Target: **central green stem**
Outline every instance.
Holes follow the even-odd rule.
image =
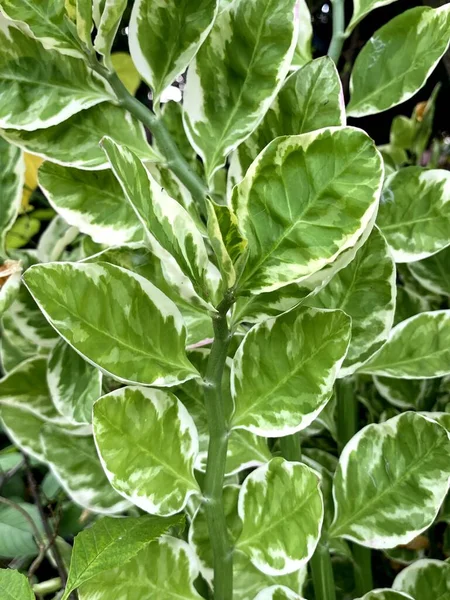
[[[222,381],[231,335],[227,320],[227,313],[233,303],[233,295],[229,292],[218,307],[217,312],[213,318],[214,334],[214,339],[208,361],[204,385],[205,404],[210,438],[209,442],[207,463],[203,489],[204,505],[214,563],[214,600],[231,600],[233,587],[232,558],[233,549],[227,529],[223,500],[223,484],[225,473],[229,431],[229,427],[222,396]]]
[[[337,64],[339,60],[346,37],[344,32],[345,22],[345,11],[344,0],[332,0],[332,22],[333,28],[332,33],[332,37],[328,51],[328,56]]]

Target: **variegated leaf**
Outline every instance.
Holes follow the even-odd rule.
[[[239,183],[255,158],[271,141],[280,136],[302,134],[326,127],[333,126],[342,126],[346,124],[345,109],[341,82],[334,62],[329,57],[322,57],[308,63],[287,78],[281,89],[258,128],[245,142],[241,144],[232,158],[230,167],[233,183]],[[305,0],[301,2],[306,4]]]
[[[408,269],[416,280],[427,290],[433,293],[446,296],[450,296],[450,248],[449,246],[439,252],[423,260],[408,264]]]
[[[370,591],[361,598],[358,600],[415,600],[410,596],[400,592],[389,589],[378,589]]]
[[[92,50],[92,41],[91,37],[93,26],[92,0],[75,0],[76,6],[76,26],[78,35],[81,41],[86,45],[89,50]]]
[[[249,331],[234,357],[231,380],[235,411],[232,418],[232,427],[246,429],[258,435],[269,437],[285,436],[305,428],[315,419],[330,398],[336,376],[345,357],[350,339],[350,320],[343,312],[300,308],[255,326]]]
[[[374,377],[374,383],[377,390],[380,395],[393,405],[403,410],[420,408],[427,395],[430,391],[430,382],[425,379],[417,379],[413,380],[403,379],[396,379],[388,377]]]
[[[105,56],[106,63],[110,65],[110,57],[111,49],[123,15],[128,3],[127,0],[100,0],[97,4],[101,10],[97,23],[97,33],[94,42],[94,47],[97,52]],[[96,10],[94,5],[94,12]]]
[[[193,474],[193,467],[198,449],[197,432],[193,421],[186,409],[174,395],[164,391],[145,388],[130,387],[120,389],[101,398],[94,404],[93,421],[95,441],[106,473],[113,487],[122,495],[147,512],[164,516],[175,514],[183,509],[191,495],[198,492],[198,485]],[[117,444],[118,434],[122,443]]]
[[[432,9],[428,7],[419,7],[403,12],[376,31],[360,52],[353,67],[350,83],[351,99],[346,111],[349,116],[360,117],[384,111],[409,99],[423,86],[448,47],[450,15],[449,5],[445,4],[438,9]]]
[[[29,32],[48,50],[56,50],[63,54],[84,59],[82,46],[73,31],[65,14],[65,5],[64,0],[1,0],[0,7],[4,15],[15,21],[25,24],[24,30]]]
[[[185,92],[184,109],[185,129],[192,144],[203,160],[208,180],[223,165],[228,154],[247,138],[260,122],[278,91],[288,71],[297,39],[297,25],[294,15],[295,0],[257,0],[253,2],[238,0],[223,7],[219,14],[209,35],[189,68]],[[240,49],[239,58],[236,63],[236,47]],[[222,101],[217,103],[218,96]]]
[[[214,294],[217,288],[219,276],[217,270],[210,262],[202,235],[187,211],[161,188],[145,168],[143,164],[137,156],[127,148],[118,145],[108,138],[104,138],[102,145],[107,155],[115,175],[149,238],[150,247],[154,247],[154,239],[163,248],[173,256],[184,273],[194,284],[201,297],[207,299],[214,298]]]
[[[288,588],[284,586],[279,585],[275,585],[263,590],[255,596],[254,600],[303,600],[300,596]]]
[[[110,168],[106,157],[99,144],[104,135],[108,135],[118,143],[123,144],[130,148],[141,158],[148,161],[158,161],[162,159],[146,141],[144,129],[141,124],[122,108],[108,103],[104,103],[82,111],[61,123],[52,127],[30,131],[8,129],[1,131],[1,135],[10,142],[28,151],[58,164],[75,167],[81,169],[93,170]]]
[[[407,167],[393,174],[386,180],[382,195],[377,221],[380,228],[391,248],[395,261],[400,263],[419,261],[438,252],[450,244],[450,173],[442,169],[426,170],[420,167]]]
[[[0,61],[0,127],[25,130],[30,131],[56,125],[82,110],[105,101],[114,101],[113,94],[105,80],[88,69],[84,62],[78,59],[62,55],[55,50],[45,50],[38,41],[26,36],[18,27],[0,15],[0,43],[2,50]]]
[[[184,350],[186,333],[181,315],[174,303],[151,283],[135,273],[107,263],[86,264],[74,263],[48,263],[31,267],[24,275],[24,280],[46,318],[63,338],[86,359],[120,381],[162,386],[175,385],[198,375],[195,369],[188,361]],[[150,328],[142,329],[142,322],[151,324]],[[95,298],[95,303],[86,303],[86,298]]]
[[[296,18],[299,24],[297,42],[291,64],[291,68],[298,68],[308,63],[312,60],[312,45],[313,31],[311,15],[306,0],[298,0],[296,7]]]
[[[92,404],[102,395],[102,376],[100,371],[88,363],[63,340],[60,340],[50,354],[47,372],[47,381],[52,400],[58,411],[72,424],[87,424],[92,422]]]
[[[194,587],[194,582],[199,573],[198,562],[192,549],[182,540],[167,536],[162,537],[148,545],[129,561],[122,565],[94,577],[79,588],[79,600],[134,600],[141,598],[147,600],[202,600],[202,596],[198,594]]]
[[[21,279],[22,267],[20,262],[6,260],[0,267],[0,318],[4,313],[12,304],[17,297],[18,296],[21,284]]]
[[[330,536],[341,536],[371,548],[393,548],[398,545],[408,543],[432,524],[448,490],[450,477],[450,441],[445,429],[436,423],[416,413],[406,412],[380,424],[368,425],[356,434],[345,447],[340,458],[334,481],[335,517],[330,530]]]
[[[129,41],[131,54],[134,62],[141,75],[151,88],[153,92],[153,104],[158,104],[161,94],[186,68],[207,36],[213,24],[217,9],[218,0],[135,0],[130,21]]]
[[[366,17],[369,13],[377,8],[390,4],[397,0],[353,0],[353,14],[351,20],[346,29],[346,34],[350,34],[359,22]]]
[[[398,574],[393,583],[393,589],[397,590],[417,600],[449,600],[450,596],[450,563],[432,559],[423,559],[415,562],[407,567]]]
[[[267,464],[253,471],[245,480],[239,493],[238,514],[242,521],[242,530],[235,547],[248,555],[252,563],[261,571],[270,575],[282,575],[298,571],[311,557],[318,542],[322,525],[324,508],[318,475],[304,464],[286,461],[281,458],[274,458]],[[262,512],[261,506],[266,507]]]
[[[358,372],[397,378],[410,379],[424,379],[444,376],[450,372],[450,311],[446,310],[424,312],[398,324],[391,332],[386,343],[377,353],[358,369]]]
[[[69,435],[54,426],[47,425],[40,430],[40,439],[45,459],[56,478],[73,501],[90,511],[108,514],[123,512],[130,506],[129,502],[121,497],[111,486],[102,468],[92,436],[81,436]]]
[[[24,178],[25,168],[23,156],[20,150],[9,144],[4,140],[0,138],[0,259],[3,259],[5,255],[5,243],[6,235],[13,224],[18,214],[21,204],[22,190],[24,183]]]
[[[394,263],[385,240],[376,227],[366,242],[349,265],[334,276],[325,288],[306,302],[310,306],[341,310],[351,317],[351,339],[348,351],[339,375],[343,377],[352,373],[381,347],[386,340],[393,325],[395,311],[396,289],[396,272]]]
[[[341,253],[355,245],[369,224],[377,209],[383,174],[382,160],[372,141],[363,131],[348,127],[322,129],[304,135],[276,138],[257,158],[250,167],[244,180],[233,190],[233,204],[242,233],[248,239],[249,255],[238,288],[255,293],[272,291],[294,282],[301,282],[335,260]]]
[[[133,241],[143,240],[144,232],[140,222],[123,193],[120,185],[110,170],[89,172],[45,162],[39,170],[39,183],[50,204],[59,215],[68,223],[91,237],[94,242],[111,246]]]

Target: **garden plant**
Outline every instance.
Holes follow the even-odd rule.
[[[357,122],[408,101],[425,86],[447,50],[450,36],[450,5],[411,7],[388,20],[359,49],[351,66],[349,94],[343,92],[342,51],[360,25],[395,0],[355,0],[349,16],[342,0],[331,1],[332,37],[327,56],[313,55],[311,15],[305,0],[0,0],[0,313],[2,317],[0,403],[3,448],[0,453],[0,600],[66,599],[93,600],[449,600],[450,594],[450,335],[450,171],[446,169],[442,140],[432,136],[439,85],[413,111],[393,118],[389,143],[379,147]],[[130,55],[112,51],[125,22]],[[141,80],[152,102],[134,95]],[[183,102],[167,101],[167,89],[178,91]]]

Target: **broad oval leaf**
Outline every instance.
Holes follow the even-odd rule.
[[[107,83],[101,77],[90,71],[82,60],[62,55],[54,50],[45,50],[38,41],[26,36],[20,29],[0,15],[0,42],[2,49],[0,60],[0,127],[25,130],[30,131],[58,124],[80,111],[105,101],[114,101],[114,96]]]
[[[102,395],[102,376],[100,371],[88,363],[63,340],[59,341],[50,354],[47,371],[47,381],[52,400],[58,411],[72,424],[83,424],[91,423],[93,403]]]
[[[51,426],[45,426],[40,432],[40,438],[45,459],[56,478],[73,501],[90,511],[106,514],[120,513],[129,507],[129,503],[120,496],[113,489],[104,473],[98,457],[92,436],[80,436],[68,435],[63,431]]]
[[[196,376],[197,372],[187,359],[184,348],[186,334],[181,315],[174,303],[151,283],[135,273],[107,263],[86,264],[74,263],[49,263],[32,267],[24,274],[24,281],[47,319],[63,338],[85,358],[105,372],[122,381],[162,386],[174,385]],[[142,322],[152,325],[147,329],[142,329]],[[92,302],[87,305],[86,300],[92,298]]]
[[[351,339],[348,351],[339,374],[340,378],[352,373],[381,347],[386,340],[394,322],[396,293],[396,273],[395,266],[386,242],[376,227],[367,241],[357,253],[353,261],[335,275],[324,289],[307,301],[308,306],[341,310],[351,317]]]
[[[301,568],[311,557],[318,542],[322,525],[324,510],[318,475],[304,464],[286,461],[281,458],[274,458],[268,464],[258,468],[246,478],[239,494],[238,513],[242,521],[242,531],[235,546],[248,555],[252,563],[261,571],[270,575],[279,575],[291,573]]]
[[[175,80],[178,75],[182,74],[209,33],[216,15],[218,0],[135,0],[130,20],[129,42],[131,55],[136,66],[141,75],[153,91],[153,102],[157,104],[163,91]]]
[[[414,599],[427,600],[448,600],[450,597],[450,563],[431,559],[423,559],[415,562],[404,569],[398,574],[393,583],[393,589],[408,594]]]
[[[353,14],[351,20],[346,29],[346,34],[350,34],[352,31],[361,20],[371,12],[377,8],[393,3],[393,2],[397,0],[353,0]]]
[[[232,201],[242,233],[248,241],[249,255],[238,288],[253,293],[268,292],[292,283],[302,281],[334,261],[342,253],[356,244],[376,212],[383,176],[382,160],[371,139],[361,130],[349,127],[324,128],[304,135],[276,138],[253,162],[242,182],[234,188]]]
[[[450,248],[449,246],[439,252],[423,260],[408,264],[408,268],[416,280],[426,289],[433,293],[446,296],[450,296]]]
[[[380,424],[368,425],[356,434],[345,447],[341,455],[334,480],[335,517],[329,535],[335,537],[341,536],[371,548],[389,548],[408,543],[432,524],[448,490],[450,473],[450,441],[445,429],[436,423],[416,413],[406,412]]]
[[[23,156],[21,151],[0,138],[0,165],[1,165],[0,178],[0,260],[5,256],[5,243],[6,235],[12,226],[18,214],[21,205],[22,191],[24,183],[25,166]]]
[[[69,598],[70,592],[94,577],[104,572],[121,566],[139,553],[143,548],[166,532],[170,527],[183,523],[183,517],[179,515],[163,518],[150,515],[145,515],[138,518],[115,518],[105,517],[97,521],[90,527],[79,533],[75,539],[71,558],[69,575],[63,599]]]
[[[424,312],[403,321],[393,328],[386,343],[377,353],[358,369],[358,372],[403,379],[424,379],[444,376],[450,372],[450,311],[446,310]]]
[[[203,160],[208,180],[225,162],[226,156],[251,134],[263,117],[277,93],[288,71],[295,47],[297,35],[297,25],[294,16],[295,0],[258,0],[251,2],[238,0],[228,4],[221,9],[210,33],[188,70],[184,104],[184,121],[186,132],[192,144]]]
[[[187,410],[174,395],[164,391],[146,388],[129,387],[120,389],[101,398],[94,404],[93,421],[95,441],[106,473],[113,487],[122,495],[147,512],[164,516],[175,514],[183,509],[191,495],[199,491],[193,472],[193,467],[198,449],[198,440],[195,425]],[[117,444],[118,434],[122,442]]]
[[[202,596],[198,594],[194,587],[194,581],[199,573],[198,562],[193,551],[185,541],[168,536],[164,536],[148,545],[129,561],[122,565],[94,577],[79,588],[79,600],[111,600],[115,598],[122,600],[134,600],[138,599],[153,600],[202,600]]]
[[[9,569],[0,569],[0,591],[5,599],[10,600],[35,600],[35,597],[27,577],[18,571],[13,569],[7,568]]]
[[[59,215],[68,223],[91,237],[94,242],[111,246],[142,239],[145,234],[139,221],[124,195],[118,181],[110,170],[87,172],[73,168],[60,166],[46,161],[39,169],[39,184],[50,204]]]
[[[255,326],[246,335],[234,358],[231,379],[235,410],[232,420],[232,427],[246,429],[258,435],[268,437],[285,436],[305,428],[316,418],[330,398],[336,376],[345,357],[350,339],[350,318],[342,312],[300,308]]]
[[[89,170],[96,170],[110,168],[106,157],[99,144],[100,140],[106,135],[110,136],[115,141],[132,149],[140,158],[150,161],[158,161],[162,159],[151,146],[147,143],[143,126],[127,112],[123,108],[115,106],[109,103],[104,103],[82,111],[59,124],[43,129],[28,131],[14,129],[2,130],[1,135],[10,142],[28,151],[58,164]]]
[[[384,111],[411,98],[424,84],[446,50],[449,43],[449,27],[450,13],[448,3],[437,10],[426,7],[416,7],[402,13],[380,28],[365,45],[355,61],[350,81],[351,99],[346,111],[349,116],[360,117]]]
[[[370,591],[361,598],[358,600],[415,600],[410,596],[401,592],[400,592],[389,589],[378,589]]]
[[[84,58],[83,49],[76,35],[74,35],[66,17],[64,0],[1,0],[0,7],[4,15],[15,21],[23,22],[34,37],[48,50],[56,50],[63,54],[80,58]]]
[[[380,207],[377,219],[377,223],[391,248],[395,261],[399,263],[419,261],[438,252],[450,244],[450,173],[442,169],[426,170],[420,167],[407,167],[393,174],[386,180],[381,199]]]

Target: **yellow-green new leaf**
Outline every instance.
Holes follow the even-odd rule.
[[[346,29],[346,34],[350,34],[359,22],[366,17],[369,13],[377,8],[390,4],[397,0],[353,0],[353,14],[351,20]]]
[[[106,101],[114,101],[113,93],[106,81],[89,69],[82,60],[61,54],[55,50],[45,50],[38,41],[25,35],[18,27],[0,15],[0,44],[2,48],[0,59],[0,127],[31,131],[56,125],[85,109]]]
[[[111,55],[111,62],[113,67],[119,78],[131,94],[134,96],[141,83],[141,77],[134,64],[130,55],[125,52],[116,52]],[[104,134],[107,134],[106,130]]]
[[[79,600],[135,600],[139,599],[152,600],[203,600],[195,589],[194,582],[199,573],[198,562],[193,551],[185,541],[168,536],[164,536],[148,545],[126,563],[94,577],[79,588]]]
[[[298,571],[311,557],[318,542],[322,525],[324,510],[318,475],[304,464],[286,461],[281,458],[274,458],[268,464],[258,468],[246,478],[239,494],[238,513],[242,521],[242,531],[237,541],[236,547],[248,555],[252,563],[261,571],[270,575],[282,575]]]
[[[49,357],[47,372],[47,381],[52,400],[58,411],[72,424],[89,424],[92,420],[92,405],[102,394],[102,375],[100,371],[87,362],[64,341],[60,340],[53,349]]]
[[[87,360],[120,381],[160,386],[175,385],[198,375],[196,370],[189,362],[185,353],[186,330],[180,313],[175,304],[151,283],[133,272],[105,263],[88,264],[72,263],[49,263],[32,267],[24,274],[24,280],[41,310],[49,322],[64,339]],[[141,323],[147,323],[149,327],[143,328]]]
[[[378,589],[370,591],[361,598],[358,600],[415,600],[410,596],[401,592],[400,592],[389,589]]]
[[[95,440],[104,469],[113,487],[122,495],[147,512],[164,516],[172,515],[182,510],[191,495],[199,491],[193,470],[194,464],[198,450],[198,438],[194,422],[186,409],[174,395],[164,391],[145,388],[129,387],[118,390],[100,398],[94,405],[93,422]],[[119,435],[120,444],[116,443]]]
[[[410,596],[416,600],[449,600],[450,596],[450,563],[432,559],[423,559],[417,561],[403,569],[393,582],[393,589]]]
[[[450,248],[448,245],[446,248],[435,254],[423,260],[408,264],[408,269],[416,280],[426,289],[433,293],[446,296],[450,296]]]
[[[81,170],[45,162],[39,169],[39,184],[52,207],[65,221],[93,239],[97,243],[109,246],[120,245],[127,242],[143,240],[144,232],[140,222],[125,196],[119,183],[110,170],[88,172]]]
[[[394,322],[396,291],[396,269],[387,244],[378,229],[374,228],[368,240],[357,253],[353,261],[333,277],[328,285],[317,294],[307,301],[308,305],[320,308],[339,309],[351,317],[351,339],[348,351],[340,372],[339,377],[347,376],[352,373],[381,347],[386,340]]]
[[[252,164],[242,182],[234,188],[232,201],[242,233],[248,240],[249,255],[238,288],[252,293],[269,292],[289,284],[304,280],[336,260],[341,253],[355,245],[376,213],[382,183],[383,171],[382,160],[371,139],[361,130],[349,127],[324,128],[304,135],[276,138]]]
[[[107,64],[110,64],[110,55],[112,46],[124,12],[128,4],[127,0],[106,0],[98,2],[94,1],[93,11],[95,19],[96,4],[101,11],[97,23],[97,33],[94,42],[94,47],[97,52],[105,56]]]
[[[47,425],[40,430],[40,439],[45,459],[56,478],[73,501],[90,511],[107,514],[120,513],[130,507],[129,501],[123,499],[111,486],[102,468],[92,436],[67,435],[64,431],[52,426]]]
[[[314,420],[324,407],[331,395],[335,379],[345,357],[350,339],[350,318],[342,312],[301,308],[254,326],[246,336],[234,357],[231,379],[235,410],[232,420],[232,427],[246,429],[260,436],[271,437],[285,436],[305,428]]]
[[[22,191],[24,183],[25,167],[23,156],[21,151],[0,138],[0,259],[4,258],[5,254],[5,246],[6,234],[11,228],[18,214],[21,205]]]
[[[365,45],[355,61],[350,82],[351,99],[347,109],[347,115],[354,117],[360,117],[384,111],[411,98],[425,83],[449,45],[450,9],[446,4],[437,10],[427,7],[417,7],[402,13],[380,28]]]
[[[62,53],[73,57],[84,58],[81,45],[69,24],[69,20],[65,14],[65,5],[64,0],[1,0],[0,8],[5,16],[13,20],[25,24],[24,31],[28,32],[48,50],[56,50]]]
[[[446,430],[436,423],[416,413],[407,412],[379,424],[368,425],[353,437],[342,452],[334,480],[335,517],[330,529],[330,536],[346,538],[371,548],[393,548],[401,544],[407,544],[432,524],[448,491],[450,476],[450,441]]]
[[[209,35],[189,68],[184,101],[184,120],[186,132],[192,144],[205,163],[206,176],[209,180],[217,169],[224,165],[227,155],[249,136],[259,123],[275,97],[289,69],[297,39],[297,22],[294,16],[295,0],[237,0],[226,5],[220,12]]]
[[[359,368],[358,372],[403,379],[424,379],[441,377],[450,373],[450,310],[438,310],[440,311],[424,312],[403,321],[393,328],[385,345],[363,365]]]
[[[29,582],[26,576],[16,570],[8,568],[9,569],[0,569],[0,593],[5,600],[35,600],[35,597]]]
[[[395,260],[399,263],[419,261],[438,252],[450,244],[450,173],[442,169],[426,170],[420,167],[407,167],[389,176],[383,189],[377,223],[389,244]]]
[[[95,522],[93,526],[79,533],[75,539],[72,554],[67,584],[63,598],[65,600],[73,590],[90,579],[106,571],[123,565],[140,552],[143,548],[166,532],[170,527],[181,524],[184,518],[179,515],[164,518],[148,515],[137,518],[113,518],[105,517]]]
[[[178,75],[182,74],[207,36],[213,24],[217,9],[218,0],[135,0],[130,20],[129,41],[132,58],[140,74],[152,89],[154,103],[158,103],[162,92],[175,80]]]
[[[142,125],[122,108],[108,103],[103,103],[78,113],[61,123],[48,128],[34,131],[15,130],[11,129],[1,131],[1,135],[10,142],[28,151],[58,164],[75,167],[81,169],[93,170],[109,168],[109,163],[99,144],[101,139],[106,135],[110,136],[113,140],[130,148],[142,159],[148,161],[157,161],[162,159],[146,141],[145,133]]]

